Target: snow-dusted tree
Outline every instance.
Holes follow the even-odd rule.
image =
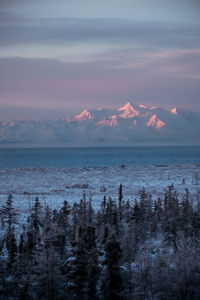
[[[144,249],[140,252],[139,252],[137,257],[135,261],[135,265],[133,271],[133,279],[134,291],[134,295],[136,299],[152,299],[151,280],[152,259],[151,258],[149,249]]]
[[[129,201],[130,200],[126,201],[124,208],[124,214],[125,222],[128,223],[130,222],[131,218],[131,206]]]
[[[56,299],[59,291],[59,289],[63,287],[64,283],[61,279],[61,274],[60,270],[61,260],[60,252],[58,250],[58,243],[57,239],[58,237],[58,233],[60,229],[58,225],[53,222],[52,211],[47,207],[46,207],[41,231],[40,236],[41,241],[38,246],[34,255],[35,261],[33,268],[34,274],[33,279],[37,283],[35,292],[36,292],[38,299],[48,299],[52,300]]]
[[[18,223],[17,220],[17,215],[16,211],[13,206],[13,199],[12,195],[9,195],[6,202],[6,205],[3,205],[1,210],[0,211],[3,216],[5,224],[6,224],[6,234],[5,238],[4,238],[6,242],[6,246],[8,253],[8,263],[10,267],[14,261],[15,257],[17,253],[17,247],[14,230],[15,230],[14,225]]]
[[[110,196],[109,199],[107,202],[105,215],[106,223],[111,224],[112,222],[112,214],[114,202]]]
[[[41,225],[41,205],[39,200],[37,196],[35,199],[35,202],[31,210],[31,213],[28,221],[29,221],[30,226],[29,226],[36,235],[39,231],[39,229]]]
[[[123,198],[122,189],[122,184],[120,184],[119,189],[118,204],[119,216],[120,222],[122,218],[122,202]]]
[[[17,224],[17,213],[13,205],[13,199],[12,195],[9,195],[6,202],[6,205],[3,205],[0,211],[1,216],[3,216],[4,221],[7,227],[7,232],[10,233],[13,226],[13,225]]]
[[[118,243],[114,236],[113,234],[112,236],[108,238],[106,243],[105,246],[105,259],[103,263],[105,270],[104,276],[101,289],[102,289],[102,295],[103,299],[114,300],[121,299],[119,300],[123,299],[123,294],[124,286],[121,272],[120,268],[121,250],[119,242]]]
[[[155,298],[160,299],[172,299],[173,291],[172,293],[173,287],[172,289],[173,281],[173,277],[174,271],[172,265],[172,260],[173,258],[167,250],[166,248],[162,249],[161,249],[155,258],[152,267],[150,271],[151,277],[151,282],[153,294]]]
[[[97,286],[97,282],[99,275],[98,258],[98,254],[99,254],[97,249],[96,240],[95,228],[90,225],[89,225],[86,230],[85,239],[85,246],[87,258],[87,265],[88,263],[87,269],[87,273],[86,288],[87,288],[86,292],[88,296],[88,300],[90,299],[93,300],[97,299],[97,290],[96,292]]]
[[[180,227],[181,231],[183,231],[185,235],[185,237],[192,236],[193,232],[192,233],[191,222],[193,215],[193,209],[189,199],[190,199],[190,197],[188,189],[186,187],[185,191],[185,195],[181,204]]]
[[[198,299],[200,294],[200,252],[199,247],[195,247],[192,241],[188,239],[183,238],[179,240],[179,246],[178,250],[175,255],[174,267],[173,280],[173,287],[175,296],[177,300],[186,299]]]
[[[75,240],[76,236],[77,229],[80,223],[79,216],[79,207],[77,203],[75,202],[72,207],[71,215],[72,215],[71,233],[70,235],[73,242]]]
[[[165,191],[164,204],[164,208],[162,222],[162,228],[165,236],[165,240],[170,246],[174,246],[173,247],[176,252],[177,246],[177,239],[178,225],[180,212],[179,211],[179,205],[178,196],[176,190],[175,190],[173,185],[172,185],[168,187],[169,188]]]
[[[27,230],[26,231],[25,244],[26,252],[29,257],[29,258],[33,258],[34,252],[35,252],[38,245],[39,242],[40,244],[40,230],[43,225],[42,222],[42,208],[39,200],[36,196],[35,201],[33,207],[32,206],[30,215],[27,220],[28,226]]]
[[[69,231],[69,217],[71,210],[71,208],[69,204],[66,200],[64,200],[63,205],[59,212],[58,218],[58,222],[59,226],[61,226],[64,231],[65,232]]]
[[[87,268],[87,254],[85,246],[85,230],[86,229],[81,226],[79,226],[75,242],[71,245],[73,246],[72,253],[72,258],[70,264],[70,271],[69,278],[68,278],[70,286],[69,285],[69,290],[71,294],[72,299],[76,300],[81,299],[85,299],[86,295],[86,290]]]
[[[6,241],[6,247],[8,251],[9,260],[8,261],[10,267],[13,263],[17,254],[18,249],[17,246],[16,240],[14,232],[14,227],[12,227],[11,231],[8,236],[7,234]]]

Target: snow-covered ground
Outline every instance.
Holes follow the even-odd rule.
[[[28,213],[36,196],[38,197],[43,205],[47,205],[52,208],[60,208],[65,199],[71,204],[80,200],[85,190],[87,197],[92,196],[94,207],[97,207],[105,195],[117,199],[118,195],[118,189],[120,182],[123,186],[123,192],[124,200],[132,200],[138,197],[140,188],[145,187],[146,191],[151,193],[154,199],[159,196],[161,197],[165,188],[173,183],[181,198],[184,193],[186,188],[188,188],[192,197],[196,201],[200,196],[200,165],[191,164],[189,165],[166,165],[144,166],[139,166],[120,168],[95,167],[93,168],[70,168],[66,169],[58,168],[28,168],[18,169],[0,170],[0,207],[4,204],[10,192],[13,196],[13,200],[17,209],[24,214]]]

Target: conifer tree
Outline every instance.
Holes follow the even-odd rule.
[[[120,222],[122,218],[122,201],[123,197],[122,192],[122,184],[120,184],[119,189],[119,195],[118,202],[119,216]]]
[[[181,200],[175,189],[172,185],[164,193],[162,197],[153,202],[150,195],[143,189],[140,193],[139,199],[133,203],[122,201],[122,186],[119,190],[119,204],[110,197],[107,201],[105,196],[98,211],[93,210],[91,196],[88,201],[85,194],[78,204],[74,203],[72,210],[66,200],[60,210],[52,210],[48,207],[42,208],[37,197],[31,210],[26,224],[21,227],[21,216],[16,231],[14,225],[18,222],[16,212],[13,207],[12,196],[8,197],[6,204],[1,209],[4,224],[1,228],[0,235],[0,299],[48,299],[52,300],[63,299],[69,300],[117,299],[199,299],[200,265],[199,255],[200,239],[200,203],[192,203],[188,189]]]
[[[40,217],[41,209],[41,205],[39,200],[37,196],[35,199],[35,202],[31,210],[31,214],[29,219],[30,225],[30,226],[35,234],[37,234],[39,232],[39,228],[41,225],[41,215]]]
[[[96,290],[97,286],[98,274],[99,270],[98,265],[98,254],[99,254],[97,250],[96,239],[95,228],[90,225],[87,228],[85,238],[85,247],[86,251],[88,268],[87,269],[87,284],[86,282],[87,287],[87,291],[88,299],[95,300],[97,296],[97,292]]]
[[[64,206],[60,209],[58,222],[59,222],[59,224],[65,232],[68,230],[69,230],[69,216],[71,211],[71,207],[70,207],[68,202],[65,200],[64,199],[63,205]]]
[[[73,258],[73,260],[71,260],[69,279],[68,279],[70,283],[69,289],[72,294],[72,299],[77,300],[86,298],[86,290],[87,268],[87,255],[85,245],[85,238],[84,234],[85,229],[81,226],[79,226],[75,242],[72,244],[73,248],[72,252]]]
[[[13,199],[12,195],[9,195],[7,199],[5,207],[3,204],[1,211],[0,209],[0,211],[4,218],[4,221],[6,225],[6,230],[7,230],[5,239],[6,241],[6,246],[8,253],[9,260],[8,261],[8,266],[11,266],[14,261],[15,257],[17,253],[17,245],[14,230],[14,225],[18,223],[17,220],[17,214],[13,206]]]
[[[7,232],[10,233],[13,226],[14,225],[18,223],[17,220],[17,214],[13,206],[13,199],[12,195],[9,195],[6,202],[6,205],[3,205],[1,210],[0,211],[1,215],[2,215],[7,226]]]
[[[10,267],[13,263],[17,254],[18,249],[17,246],[16,240],[14,232],[14,227],[12,227],[11,231],[8,236],[7,234],[6,243],[6,247],[8,251],[9,261],[8,259],[9,267]]]
[[[185,190],[185,195],[181,204],[181,228],[183,231],[186,237],[191,236],[192,231],[191,227],[191,223],[190,222],[192,218],[193,214],[193,209],[191,203],[190,205],[189,196],[189,192],[187,188]]]
[[[103,263],[104,266],[106,267],[104,281],[103,279],[102,287],[103,299],[114,300],[123,299],[123,294],[122,294],[124,287],[122,278],[120,270],[120,266],[121,250],[119,243],[118,243],[115,238],[113,234],[107,241],[105,247],[105,253],[106,257]]]

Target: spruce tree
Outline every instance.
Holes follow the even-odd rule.
[[[17,214],[13,206],[13,199],[12,195],[9,195],[7,199],[6,204],[5,206],[2,206],[2,208],[0,211],[3,216],[5,224],[6,224],[6,234],[5,238],[6,242],[6,246],[8,253],[9,260],[8,261],[8,266],[11,266],[14,261],[15,257],[17,253],[17,245],[14,230],[15,230],[14,225],[18,223],[17,218]]]
[[[87,266],[88,264],[87,271],[87,282],[86,280],[88,300],[93,300],[97,299],[97,282],[99,275],[98,258],[98,254],[96,242],[96,237],[95,228],[90,225],[87,228],[85,236],[85,245],[87,260]]]
[[[85,229],[81,226],[79,226],[75,242],[72,245],[73,249],[72,250],[72,255],[73,259],[71,260],[70,267],[70,271],[69,278],[68,278],[70,286],[69,287],[69,291],[71,292],[72,298],[72,299],[77,300],[86,298],[86,290],[87,268],[87,255],[85,245]]]
[[[120,184],[119,189],[118,205],[119,213],[119,218],[121,222],[122,219],[122,201],[123,197],[122,190],[122,184]]]
[[[105,253],[106,257],[103,263],[106,269],[105,272],[105,276],[103,280],[102,287],[103,299],[112,300],[113,300],[123,299],[123,294],[122,294],[124,287],[120,268],[121,250],[119,242],[118,243],[115,238],[113,234],[107,241],[105,245]]]
[[[11,229],[13,226],[14,225],[18,223],[17,220],[17,215],[16,211],[13,206],[13,198],[11,194],[10,194],[7,199],[6,204],[7,205],[3,205],[1,211],[0,209],[0,213],[3,217],[5,224],[6,222],[7,228],[7,232],[11,233]]]

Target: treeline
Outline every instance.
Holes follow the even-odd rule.
[[[144,188],[140,191],[140,195],[137,200],[127,201],[123,200],[122,185],[120,185],[118,199],[104,198],[97,211],[92,208],[92,200],[84,194],[81,200],[71,206],[65,200],[60,210],[52,210],[48,207],[42,207],[37,197],[25,223],[21,224],[21,218],[14,209],[12,195],[9,196],[4,206],[0,209],[1,221],[0,254],[0,299],[79,299],[83,300],[96,299],[112,300],[125,299],[200,299],[200,203],[192,204],[188,189],[180,200],[172,184],[163,193],[163,197],[153,201],[151,195],[146,192]]]

